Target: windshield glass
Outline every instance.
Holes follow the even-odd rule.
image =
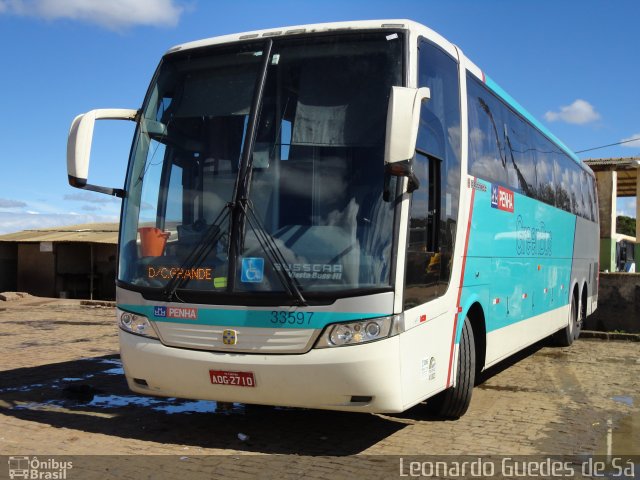
[[[387,104],[392,85],[402,85],[402,36],[376,33],[290,38],[275,40],[269,56],[253,148],[250,152],[247,188],[236,188],[245,139],[251,119],[251,105],[259,85],[264,44],[250,44],[203,49],[171,55],[164,60],[149,93],[139,127],[129,173],[121,234],[119,280],[128,284],[163,289],[174,279],[178,292],[201,291],[224,294],[255,292],[287,292],[287,285],[282,279],[283,272],[306,294],[389,287],[394,205],[383,201],[384,170],[383,159]],[[240,227],[230,228],[233,208],[242,208]],[[232,234],[239,248],[229,249]]]

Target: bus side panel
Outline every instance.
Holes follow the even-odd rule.
[[[464,286],[468,284],[466,279],[478,276],[489,278],[489,300],[483,307],[485,315],[487,338],[486,363],[490,364],[550,334],[566,325],[571,274],[576,217],[566,212],[489,182],[471,179],[468,184],[475,192]],[[468,288],[463,288],[460,306],[466,306],[472,293]],[[490,259],[489,264],[484,263],[486,271],[478,271],[476,258]],[[462,325],[458,322],[458,342]]]
[[[578,217],[576,224],[576,240],[574,257],[572,267],[572,279],[577,283],[579,290],[579,298],[582,302],[583,289],[586,284],[587,291],[586,314],[589,315],[594,311],[597,305],[597,278],[599,243],[599,227],[597,223]]]
[[[426,317],[423,323],[405,332],[400,335],[400,355],[403,408],[408,408],[422,400],[444,390],[446,386],[451,347],[451,341],[454,316],[453,312],[449,311],[434,318]],[[417,309],[410,309],[405,314],[405,318],[411,319]]]
[[[487,360],[484,368],[488,368],[515,353],[532,344],[548,336],[566,325],[569,312],[569,305],[563,306],[509,325],[499,329],[491,331],[487,335]]]

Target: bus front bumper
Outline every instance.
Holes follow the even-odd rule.
[[[150,395],[230,402],[351,411],[389,413],[403,411],[400,379],[399,336],[365,344],[333,348],[313,349],[304,354],[274,355],[212,352],[169,347],[156,340],[120,331],[121,356],[129,388],[134,392]],[[210,375],[211,370],[230,372],[251,372],[255,381],[254,387],[213,384]]]

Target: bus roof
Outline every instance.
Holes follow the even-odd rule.
[[[226,35],[197,40],[172,47],[166,53],[222,44],[263,38],[335,31],[346,31],[380,29],[388,29],[392,30],[403,29],[411,31],[416,36],[423,36],[434,42],[460,60],[462,64],[500,98],[539,130],[586,170],[590,170],[581,161],[574,152],[570,149],[512,97],[463,54],[461,49],[431,29],[417,22],[407,19],[382,19],[378,20],[352,21],[310,24],[266,29]]]
[[[346,31],[374,29],[386,29],[429,30],[428,28],[416,22],[406,19],[384,19],[382,20],[348,21],[291,26],[267,29],[238,33],[214,37],[193,41],[175,46],[166,52],[169,53],[179,50],[188,49],[254,39],[303,34],[329,32],[330,31]],[[435,35],[439,36],[436,32],[430,31]]]

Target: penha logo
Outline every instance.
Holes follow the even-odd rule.
[[[198,320],[198,309],[191,307],[180,307],[154,306],[154,317],[159,318],[168,318],[179,319]]]
[[[198,317],[198,309],[190,307],[167,307],[167,316],[168,318],[196,320]]]
[[[514,212],[514,192],[510,190],[500,186],[492,184],[491,189],[491,204],[492,208],[495,208],[512,213]]]

